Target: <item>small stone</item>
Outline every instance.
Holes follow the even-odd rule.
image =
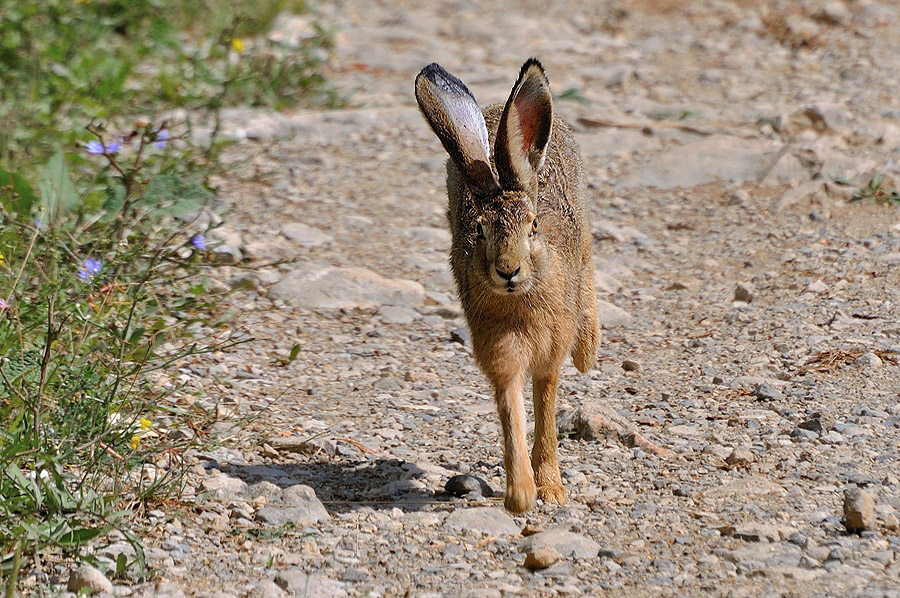
[[[478,531],[487,535],[498,536],[519,534],[520,529],[513,519],[503,510],[492,507],[476,507],[470,508],[457,509],[447,517],[443,525],[444,529],[452,533],[457,533],[469,530]]]
[[[627,372],[639,372],[643,369],[639,362],[630,360],[623,360],[622,365],[623,370]]]
[[[300,245],[308,247],[317,247],[331,242],[334,238],[319,229],[300,222],[291,222],[283,225],[280,230],[281,234],[288,239]]]
[[[814,412],[808,419],[802,422],[797,426],[798,428],[811,431],[821,435],[830,430],[834,425],[835,421],[833,417],[827,414],[823,414],[822,412]]]
[[[829,291],[829,286],[820,279],[807,285],[806,290],[813,293],[818,294],[823,294]]]
[[[758,400],[765,401],[775,401],[783,399],[783,393],[773,386],[767,383],[761,383],[756,385],[754,391],[754,395]]]
[[[798,427],[793,430],[790,435],[792,439],[793,438],[797,440],[815,440],[819,438],[819,435],[815,432]]]
[[[494,492],[487,482],[476,476],[464,474],[454,476],[449,479],[445,486],[445,491],[454,496],[460,497],[474,492],[484,497],[492,497]]]
[[[866,491],[857,487],[845,490],[843,506],[845,527],[851,532],[859,532],[873,528],[875,522],[874,503],[871,497]]]
[[[94,567],[85,563],[73,571],[70,576],[67,583],[67,590],[72,592],[79,593],[85,591],[90,595],[101,593],[112,593],[113,589],[112,583],[108,580],[104,574]]]
[[[754,461],[755,461],[755,457],[752,452],[747,449],[740,447],[735,447],[724,461],[731,467],[742,467],[748,465]]]
[[[466,328],[457,328],[450,332],[451,340],[454,342],[464,345],[470,344],[471,340],[471,336],[469,330]]]
[[[600,545],[588,537],[572,532],[557,528],[544,531],[530,536],[523,540],[519,547],[519,551],[525,553],[534,552],[541,548],[552,547],[560,555],[567,558],[584,559],[596,557],[601,549]]]
[[[560,557],[559,553],[552,547],[542,547],[527,553],[524,563],[525,567],[532,570],[537,569],[544,569],[559,561]]]
[[[545,531],[542,527],[534,526],[530,523],[525,525],[521,532],[521,536],[526,537],[531,536]]]
[[[628,323],[632,317],[627,311],[607,301],[599,300],[597,302],[598,323],[602,326],[609,328],[619,327]]]
[[[300,569],[293,569],[278,573],[273,581],[286,592],[300,596],[326,596],[330,598],[342,598],[347,596],[344,583],[336,581],[318,573],[309,574]]]
[[[752,302],[753,298],[753,291],[752,286],[746,283],[737,283],[734,294],[734,300],[737,301],[747,303]]]
[[[852,20],[852,14],[846,5],[841,0],[833,0],[832,2],[828,2],[816,15],[819,19],[831,24],[846,26],[850,24]]]
[[[270,580],[263,580],[256,584],[248,594],[248,598],[279,598],[286,595],[284,591],[278,584]]]
[[[315,494],[314,490],[308,486],[302,485],[294,485],[283,490],[279,501],[292,506],[263,506],[256,513],[257,520],[270,525],[279,526],[291,522],[298,526],[309,525],[329,520],[330,516],[324,506]]]
[[[880,368],[883,364],[882,360],[873,352],[868,352],[855,359],[852,365],[863,368],[875,369]]]

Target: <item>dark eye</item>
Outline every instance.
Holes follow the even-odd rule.
[[[538,223],[536,218],[535,218],[532,223],[531,233],[534,234],[537,232],[538,228]]]
[[[478,238],[484,238],[484,232],[481,223],[476,223],[476,231]]]

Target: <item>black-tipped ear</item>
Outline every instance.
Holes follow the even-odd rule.
[[[491,170],[488,135],[483,115],[474,97],[464,84],[437,64],[433,63],[424,68],[417,76],[415,82],[415,95],[421,112],[462,174],[468,186],[476,195],[491,195],[499,192],[499,185]]]
[[[513,87],[501,117],[495,143],[495,162],[503,189],[518,189],[527,190],[544,161],[551,134],[552,122],[552,98],[548,81],[539,60],[532,58],[523,65],[516,83]]]

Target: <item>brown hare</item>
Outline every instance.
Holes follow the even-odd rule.
[[[568,353],[581,373],[593,366],[599,337],[582,157],[567,124],[552,115],[552,96],[541,64],[534,58],[525,63],[505,105],[497,104],[480,111],[473,95],[461,81],[434,63],[424,68],[415,80],[415,95],[421,111],[451,158],[447,165],[448,215],[452,236],[450,262],[471,335],[475,358],[493,387],[503,431],[504,465],[507,477],[504,506],[514,514],[528,511],[540,497],[544,502],[562,504],[567,497],[558,466],[555,407],[560,369]],[[527,375],[532,377],[535,420],[534,446],[529,464],[526,442],[524,389]]]

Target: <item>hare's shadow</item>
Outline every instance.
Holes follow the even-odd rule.
[[[417,484],[403,482],[423,479],[427,472],[415,464],[395,459],[378,458],[364,461],[317,461],[300,464],[272,464],[262,465],[222,462],[213,459],[206,462],[205,468],[218,470],[228,475],[242,480],[249,485],[268,482],[282,488],[300,484],[310,486],[329,511],[339,513],[352,511],[361,507],[380,509],[400,508],[406,511],[422,510],[455,499],[442,492],[435,494]],[[386,485],[396,483],[393,489]]]

